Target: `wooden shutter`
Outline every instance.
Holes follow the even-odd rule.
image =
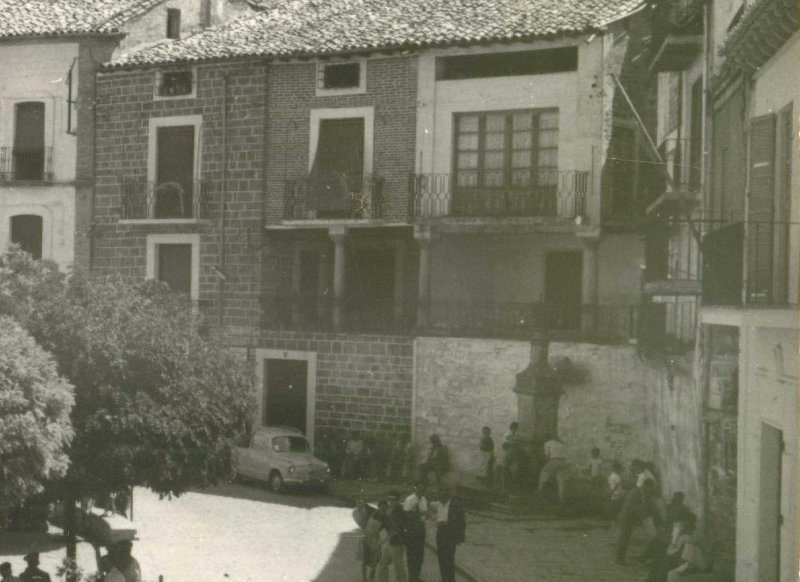
[[[750,174],[749,187],[750,191],[748,216],[747,247],[747,277],[748,301],[756,303],[771,302],[772,286],[774,220],[775,131],[775,114],[767,114],[750,120]]]
[[[791,227],[790,223],[791,213],[791,183],[793,147],[793,108],[791,103],[779,112],[777,133],[777,141],[778,149],[776,153],[777,177],[774,217],[775,222],[774,245],[773,301],[778,304],[784,304],[788,301],[789,262]]]

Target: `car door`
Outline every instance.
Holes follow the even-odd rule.
[[[253,442],[249,452],[249,460],[254,478],[261,480],[268,480],[271,471],[273,454],[270,435],[264,432],[257,432],[254,436]]]

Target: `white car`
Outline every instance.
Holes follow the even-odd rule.
[[[328,464],[313,456],[310,445],[301,432],[293,428],[279,427],[265,427],[254,430],[248,447],[235,447],[234,452],[233,466],[236,476],[267,482],[274,492],[283,492],[287,486],[304,485],[326,489],[330,478],[330,469]]]

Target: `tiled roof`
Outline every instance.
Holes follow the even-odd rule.
[[[118,32],[126,21],[145,12],[164,0],[0,0],[0,38],[7,38],[23,36],[47,36]]]
[[[259,0],[265,8],[264,12],[209,29],[181,41],[166,41],[126,55],[109,66],[132,66],[176,62],[193,62],[249,56],[323,55],[384,48],[429,46],[490,41],[508,41],[565,34],[574,34],[601,30],[609,23],[625,16],[639,8],[642,0],[283,0]]]

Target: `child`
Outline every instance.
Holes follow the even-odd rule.
[[[494,456],[494,442],[491,436],[491,430],[488,426],[484,426],[482,430],[482,437],[479,444],[481,466],[486,468],[485,479],[488,487],[491,487],[493,482],[493,472],[495,459]]]
[[[623,468],[620,462],[616,461],[612,463],[611,472],[607,478],[608,488],[609,512],[609,517],[614,518],[619,514],[624,497],[624,490],[622,484],[622,474]]]

